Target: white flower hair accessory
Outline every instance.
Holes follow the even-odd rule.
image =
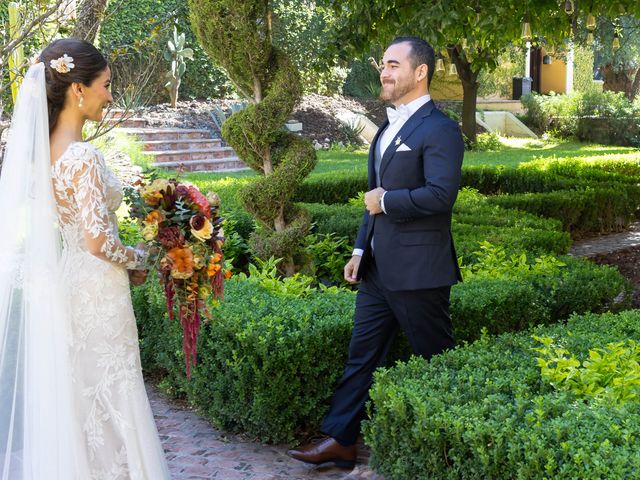
[[[63,55],[63,56],[57,59],[50,61],[50,67],[54,69],[59,73],[67,73],[75,67],[73,61],[74,59],[66,54]]]

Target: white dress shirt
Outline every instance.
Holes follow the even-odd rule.
[[[432,99],[428,94],[419,97],[407,104],[396,107],[400,109],[408,110],[408,115],[405,115],[393,123],[389,123],[389,124],[378,138],[378,143],[373,147],[379,149],[380,158],[382,158],[386,150],[402,128],[408,119],[410,117],[414,114],[424,105]],[[354,248],[352,255],[362,256],[364,252],[363,249]],[[384,206],[384,197],[387,192],[384,192],[381,199],[381,208],[386,215],[386,210]]]

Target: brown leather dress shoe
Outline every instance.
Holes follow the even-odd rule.
[[[307,463],[318,464],[333,462],[336,466],[344,468],[353,468],[355,464],[357,456],[357,445],[346,446],[342,446],[333,437],[328,437],[318,442],[306,444],[298,449],[291,449],[286,453],[293,458]]]

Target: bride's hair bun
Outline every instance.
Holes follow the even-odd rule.
[[[58,39],[49,45],[39,54],[39,60],[45,64],[45,72],[49,119],[49,131],[51,132],[57,123],[58,117],[64,106],[67,90],[73,82],[90,86],[93,82],[108,65],[104,56],[89,42],[74,38]],[[64,57],[64,55],[73,58],[74,67],[67,72],[62,73],[51,67],[51,62]]]

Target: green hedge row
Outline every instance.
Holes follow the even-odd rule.
[[[371,393],[374,415],[364,426],[365,442],[372,448],[371,465],[389,480],[414,478],[465,479],[598,479],[619,480],[637,477],[640,464],[637,446],[640,435],[640,403],[631,401],[622,406],[598,405],[577,398],[574,394],[555,391],[551,384],[542,379],[534,348],[540,346],[528,332],[484,338],[474,344],[437,356],[429,362],[417,358],[388,370],[378,370]],[[581,360],[588,359],[588,350],[603,347],[608,343],[632,340],[640,343],[640,312],[631,311],[620,314],[590,315],[572,318],[566,326],[540,327],[533,331],[540,336],[550,336]]]
[[[297,191],[294,200],[299,202],[312,203],[339,204],[345,204],[349,199],[354,197],[360,192],[364,192],[368,190],[367,172],[362,170],[355,170],[350,172],[342,170],[341,171],[329,172],[314,174],[307,178]]]
[[[623,230],[634,218],[640,204],[640,190],[630,186],[626,188],[623,184],[606,188],[587,188],[583,190],[558,191],[542,193],[532,193],[497,195],[489,197],[489,202],[507,209],[518,209],[542,216],[555,218],[561,221],[565,230],[569,231],[574,238],[591,233],[605,233]]]
[[[485,197],[474,192],[462,191],[459,196],[459,200],[454,208],[454,219],[452,230],[458,255],[470,261],[470,255],[479,248],[479,243],[485,241],[502,246],[511,251],[525,251],[538,255],[545,253],[567,254],[571,241],[569,234],[561,230],[562,226],[558,220],[540,218],[525,212],[505,209],[487,202]],[[364,213],[363,207],[348,205],[300,204],[310,212],[314,223],[315,232],[325,234],[334,233],[338,236],[348,237],[352,245]]]
[[[560,257],[566,266],[553,273],[532,273],[514,276],[490,278],[472,278],[453,288],[451,296],[451,313],[454,320],[455,333],[457,341],[472,341],[478,338],[481,330],[485,328],[490,335],[518,331],[540,324],[550,324],[566,318],[573,313],[616,311],[629,307],[632,295],[630,285],[615,268],[598,266],[585,260],[571,257]]]
[[[482,165],[464,167],[462,171],[461,183],[462,187],[470,187],[476,189],[484,194],[491,195],[502,193],[537,193],[564,190],[584,189],[589,186],[604,188],[609,187],[613,184],[637,185],[640,181],[640,165],[634,162],[619,160],[608,160],[593,162],[574,159],[538,160],[521,164],[516,167]]]
[[[515,167],[482,165],[478,166],[462,166],[461,186],[476,189],[483,194],[490,195],[502,193],[538,193],[562,190],[584,189],[589,186],[603,188],[620,183],[630,186],[636,186],[640,181],[640,164],[633,161],[606,157],[595,161],[576,159],[546,159],[527,162]],[[323,203],[327,204],[346,203],[349,198],[355,197],[358,193],[368,189],[367,175],[366,171],[359,169],[351,172],[339,171],[314,174],[303,183],[296,195],[296,201],[308,203]]]
[[[290,441],[298,434],[316,429],[327,410],[334,386],[342,371],[348,350],[354,304],[354,293],[342,290],[335,293],[316,293],[301,298],[277,295],[251,281],[232,278],[227,284],[225,302],[213,311],[215,320],[204,324],[198,344],[198,362],[189,381],[185,380],[179,323],[168,321],[159,281],[154,277],[143,286],[133,289],[134,306],[138,320],[143,364],[146,369],[161,369],[165,375],[164,385],[178,394],[184,394],[197,409],[217,426],[226,430],[243,432],[267,441]],[[582,260],[568,259],[568,266],[551,275],[528,278],[474,278],[453,288],[451,310],[458,341],[478,339],[483,328],[492,333],[518,330],[539,323],[548,323],[567,316],[571,311],[582,312],[600,309],[607,305],[617,308],[625,303],[613,305],[616,297],[629,298],[626,283],[615,270],[594,265]],[[407,358],[409,353],[405,342],[395,350],[398,358]]]
[[[243,432],[266,442],[292,441],[295,434],[316,429],[327,410],[334,386],[342,372],[348,349],[354,305],[354,294],[346,289],[335,293],[319,293],[302,298],[279,296],[249,281],[234,279],[227,282],[224,302],[213,311],[214,320],[202,325],[198,346],[198,359],[190,381],[185,378],[180,326],[178,321],[169,322],[158,281],[153,279],[132,291],[141,342],[141,355],[144,369],[160,369],[165,375],[163,385],[175,394],[184,394],[199,412],[218,427],[229,431]]]

